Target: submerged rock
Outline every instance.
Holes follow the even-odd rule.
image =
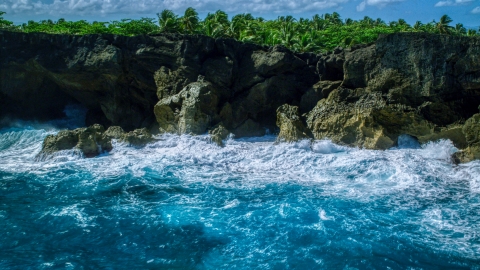
[[[280,131],[277,140],[280,141],[284,141],[288,142],[297,141],[302,139],[311,138],[311,133],[305,126],[299,114],[299,110],[297,106],[293,106],[287,104],[280,106],[277,110],[277,125],[280,129]]]

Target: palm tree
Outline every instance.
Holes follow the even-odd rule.
[[[0,30],[1,28],[13,30],[18,28],[18,27],[13,25],[13,22],[6,20],[3,17],[4,13],[5,14],[7,13],[3,11],[0,11]]]
[[[477,35],[477,31],[473,29],[469,29],[466,34],[468,36],[476,36]]]
[[[227,36],[232,33],[229,33],[230,23],[228,19],[228,16],[224,11],[218,10],[215,13],[211,14],[212,13],[207,14],[207,16],[204,21],[203,24],[205,34],[212,37],[218,37]]]
[[[453,20],[447,15],[443,15],[438,23],[436,23],[436,29],[442,34],[450,34],[453,27],[449,25]]]
[[[423,23],[422,25],[421,21],[416,21],[416,22],[413,27],[413,28],[415,32],[419,32],[422,31]]]
[[[314,51],[318,51],[320,48],[313,39],[310,33],[306,33],[295,37],[293,47],[292,45],[293,50],[300,52],[305,52],[310,51],[310,52]]]
[[[160,26],[160,31],[163,32],[174,32],[178,31],[178,17],[170,10],[164,9],[161,13],[157,13],[159,26]]]
[[[400,31],[405,31],[409,29],[411,26],[403,19],[399,19],[398,21],[398,25],[397,26],[402,30]]]
[[[199,19],[198,14],[194,8],[190,7],[186,9],[186,10],[183,17],[180,18],[180,22],[182,30],[186,33],[192,34],[195,33],[199,23]]]
[[[455,34],[460,35],[465,35],[467,34],[467,30],[466,29],[463,25],[464,24],[459,23],[457,24],[456,25],[454,29]]]

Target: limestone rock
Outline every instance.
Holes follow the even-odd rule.
[[[117,126],[111,126],[105,131],[104,136],[111,139],[122,139],[125,134],[125,132],[121,127]]]
[[[196,134],[201,134],[205,133],[214,120],[218,118],[218,105],[223,93],[215,88],[210,82],[195,82],[188,85],[176,95],[160,100],[155,107],[154,112],[161,132],[166,132],[183,134],[187,133]]]
[[[414,112],[411,108],[387,104],[380,94],[364,94],[355,99],[355,93],[348,93],[351,91],[337,89],[326,99],[321,100],[313,110],[307,116],[307,124],[316,139],[322,139],[327,138],[337,143],[366,148],[371,149],[387,149],[395,145],[398,136],[405,134],[417,137],[420,137],[431,133],[432,128],[430,124]],[[358,99],[356,102],[346,102],[349,98],[353,100]]]
[[[56,135],[50,135],[45,138],[42,148],[41,154],[51,154],[58,151],[76,148],[80,150],[86,157],[92,157],[97,155],[104,151],[110,151],[112,148],[111,140],[102,135],[105,131],[104,127],[98,124],[96,124],[89,127],[70,130],[61,131]]]
[[[122,141],[126,142],[129,145],[138,147],[143,146],[151,142],[155,141],[155,140],[152,135],[146,128],[141,128],[143,129],[137,129],[124,134],[121,138],[121,142]]]
[[[466,121],[463,127],[463,131],[468,147],[462,151],[458,152],[453,155],[454,161],[457,163],[463,163],[472,161],[480,159],[480,114],[476,114]]]
[[[341,85],[342,81],[320,81],[314,85],[309,89],[307,91],[301,98],[300,103],[300,108],[301,112],[308,112],[312,110],[316,105],[318,101],[324,98],[327,98],[330,93]]]
[[[299,110],[297,106],[293,106],[286,104],[284,104],[277,109],[277,125],[280,129],[280,132],[278,136],[278,141],[294,142],[302,139],[311,138],[311,134],[309,130],[305,126],[302,121],[299,114]]]
[[[222,125],[220,124],[215,128],[209,131],[210,136],[212,141],[216,143],[217,145],[222,146],[224,145],[223,142],[228,136],[229,135],[229,131]]]

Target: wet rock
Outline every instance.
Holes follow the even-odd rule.
[[[224,140],[228,137],[229,133],[229,132],[224,126],[220,124],[215,128],[209,131],[210,136],[211,140],[217,144],[219,146],[224,146],[223,141]]]
[[[307,124],[316,139],[321,139],[328,138],[337,143],[366,148],[371,149],[387,149],[393,147],[399,135],[406,134],[417,137],[429,134],[431,130],[429,123],[416,114],[411,108],[391,105],[387,104],[385,100],[379,95],[373,94],[361,95],[356,102],[351,103],[344,101],[350,99],[355,100],[355,93],[351,93],[347,90],[345,91],[335,90],[328,98],[320,101],[317,105],[307,116]]]
[[[277,109],[277,125],[280,129],[277,141],[281,141],[292,142],[312,137],[310,132],[305,126],[299,114],[299,110],[297,106],[293,106],[286,104],[284,104]]]
[[[154,142],[155,140],[152,135],[146,128],[141,128],[143,129],[137,129],[124,134],[121,138],[121,140],[131,146],[141,147],[151,142]]]
[[[105,131],[104,136],[111,139],[122,139],[125,134],[125,132],[121,127],[117,126],[111,126]]]
[[[466,121],[464,125],[462,130],[465,135],[466,142],[468,145],[468,147],[458,152],[453,155],[454,161],[457,163],[463,163],[472,161],[480,159],[480,114],[476,114]]]
[[[113,148],[110,139],[104,136],[105,128],[97,123],[87,128],[82,128],[71,130],[60,131],[57,135],[50,135],[45,138],[42,148],[41,154],[51,154],[58,151],[75,148],[79,150],[87,157],[93,157],[98,155],[104,151],[109,151]]]

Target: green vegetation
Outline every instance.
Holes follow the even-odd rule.
[[[57,21],[45,20],[38,22],[30,21],[21,25],[15,25],[2,17],[5,13],[0,10],[0,28],[28,33],[37,32],[78,35],[107,33],[130,36],[145,34],[171,33],[200,34],[216,38],[223,37],[236,39],[240,41],[272,46],[279,44],[299,52],[314,52],[330,50],[338,46],[347,47],[357,44],[374,42],[380,34],[385,34],[399,32],[421,32],[463,36],[478,36],[479,32],[471,29],[467,30],[461,23],[451,27],[452,19],[446,15],[442,16],[438,22],[433,21],[425,24],[419,21],[412,26],[402,19],[387,23],[380,19],[375,20],[366,16],[362,20],[342,19],[338,13],[320,15],[316,15],[309,19],[301,18],[297,20],[291,16],[281,16],[274,20],[266,20],[260,17],[254,17],[250,14],[235,15],[230,21],[226,12],[219,10],[214,13],[209,13],[204,20],[200,19],[194,8],[188,8],[181,17],[169,10],[165,10],[157,14],[158,19],[144,18],[137,20],[125,19],[120,21],[102,22],[88,22],[84,20],[74,22],[61,19]]]

